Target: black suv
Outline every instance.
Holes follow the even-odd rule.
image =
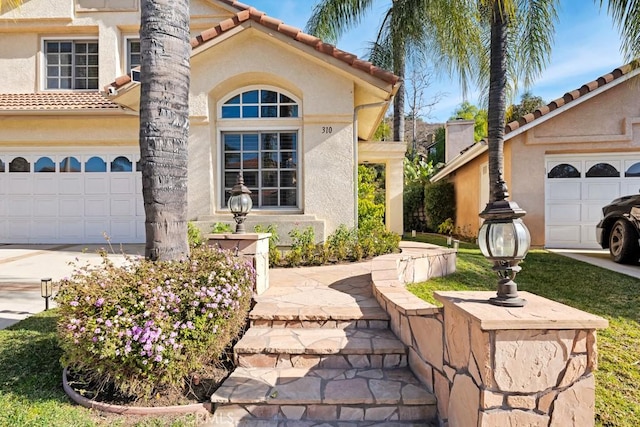
[[[603,208],[604,218],[596,225],[596,238],[600,246],[604,249],[608,248],[614,261],[618,263],[636,263],[640,258],[640,246],[639,242],[640,234],[640,194],[621,197],[614,200]]]

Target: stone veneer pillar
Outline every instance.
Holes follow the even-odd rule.
[[[269,261],[268,257],[269,253],[269,241],[270,233],[256,233],[236,234],[227,233],[223,234],[213,234],[205,235],[209,246],[216,246],[222,249],[234,251],[246,258],[252,259],[256,274],[256,284],[255,293],[260,294],[269,289]]]
[[[443,304],[443,333],[442,365],[433,369],[433,388],[438,400],[438,408],[441,424],[451,427],[535,426],[566,427],[585,427],[594,425],[595,388],[593,372],[597,367],[596,329],[608,327],[608,320],[526,292],[519,294],[528,301],[524,308],[506,308],[489,305],[488,300],[495,292],[435,292],[435,298]]]

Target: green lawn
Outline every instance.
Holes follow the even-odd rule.
[[[609,328],[598,332],[599,369],[596,373],[596,424],[600,426],[621,426],[636,427],[640,425],[640,280],[542,250],[532,250],[521,264],[523,268],[515,280],[519,288],[606,318],[609,322]],[[495,290],[497,278],[490,268],[491,264],[481,254],[477,246],[461,243],[457,261],[457,272],[449,276],[409,286],[410,291],[427,301],[435,303],[432,292],[438,290]],[[420,235],[417,240],[446,246],[446,239],[433,235]]]
[[[58,345],[55,331],[57,314],[55,310],[50,310],[22,321],[5,330],[0,330],[0,426],[78,427],[89,426],[120,426],[161,427],[170,426],[179,427],[197,425],[193,416],[153,418],[143,418],[112,416],[104,416],[95,412],[73,404],[64,393],[61,380],[62,368],[59,362],[61,351]]]

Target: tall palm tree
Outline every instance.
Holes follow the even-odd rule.
[[[620,32],[622,40],[622,50],[625,58],[636,66],[640,65],[638,62],[640,57],[640,1],[636,0],[607,0],[607,11],[612,17]],[[599,0],[601,9],[606,0]]]
[[[432,21],[439,20],[434,11],[442,12],[449,9],[447,2],[437,1],[439,7],[427,8],[423,6],[430,1],[422,0],[392,0],[384,15],[375,41],[370,44],[369,59],[376,65],[391,70],[402,79],[405,75],[406,61],[407,57],[426,48],[425,40],[436,38],[433,31],[441,29],[430,25]],[[360,23],[362,19],[374,6],[375,0],[321,0],[314,8],[312,15],[307,24],[306,31],[319,37],[328,42],[335,43],[343,33]],[[401,85],[394,99],[393,139],[397,141],[404,141],[405,97],[404,89]],[[478,37],[469,37],[467,46],[471,45]],[[438,48],[445,44],[437,44]]]
[[[139,142],[140,146],[143,195],[146,219],[145,223],[146,239],[145,256],[152,260],[174,260],[189,256],[189,247],[187,241],[187,179],[189,120],[188,109],[190,74],[189,0],[142,0],[140,33],[141,47],[141,82]]]

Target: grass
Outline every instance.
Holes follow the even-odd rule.
[[[0,426],[43,427],[135,426],[140,427],[183,427],[196,425],[195,416],[170,417],[129,417],[101,414],[72,403],[63,390],[61,381],[62,367],[59,362],[61,352],[55,331],[57,319],[56,310],[50,310],[26,319],[4,330],[0,330]]]
[[[640,424],[640,281],[635,278],[604,269],[543,250],[532,250],[521,264],[523,268],[516,280],[519,290],[527,291],[606,318],[609,322],[609,328],[598,332],[598,352],[599,366],[596,372],[596,426],[636,427]],[[433,290],[495,290],[497,278],[490,268],[491,264],[481,254],[477,246],[461,242],[457,262],[457,272],[448,276],[409,286],[409,290],[426,301],[434,303]],[[434,235],[418,236],[417,240],[446,246],[445,239]]]

